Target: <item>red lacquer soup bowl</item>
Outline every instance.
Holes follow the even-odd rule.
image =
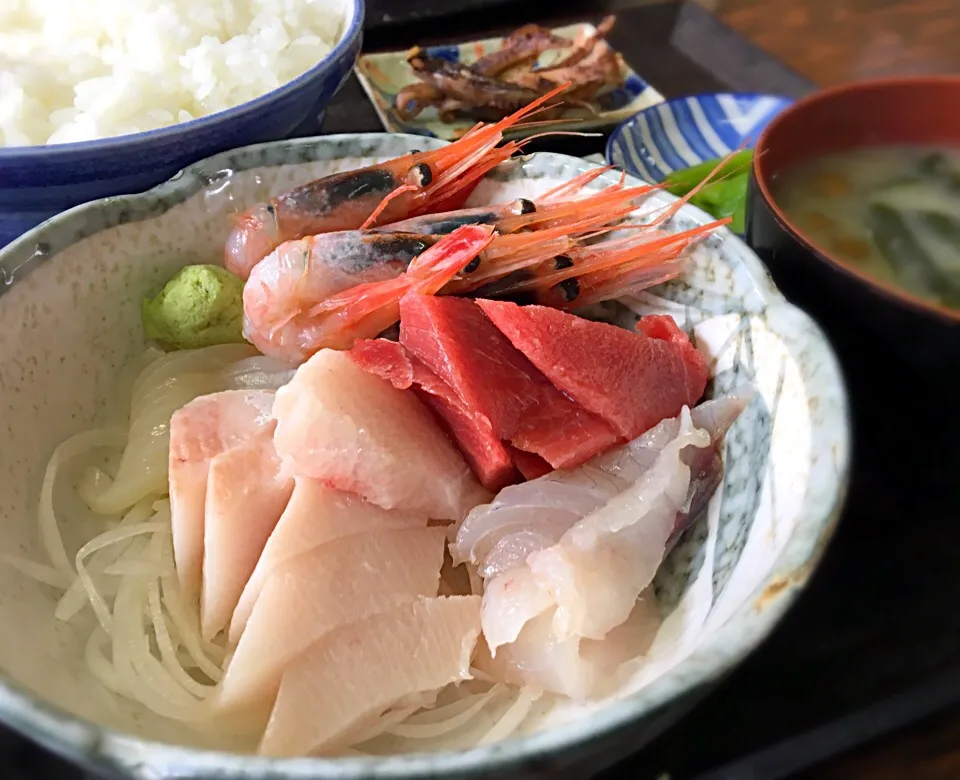
[[[960,147],[960,76],[925,76],[857,82],[814,93],[780,114],[766,129],[757,143],[748,195],[747,240],[767,266],[781,290],[798,305],[809,310],[829,331],[833,327],[861,328],[874,337],[883,338],[912,361],[942,365],[960,359],[960,312],[915,296],[899,288],[874,279],[821,246],[787,217],[774,198],[772,184],[783,171],[806,163],[821,155],[879,145],[931,145]]]

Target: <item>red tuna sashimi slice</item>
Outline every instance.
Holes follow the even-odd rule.
[[[420,361],[410,355],[401,344],[383,339],[359,341],[349,354],[365,370],[389,381],[398,389],[414,388],[421,400],[432,409],[460,450],[484,487],[495,493],[519,479],[506,448],[493,431],[490,421],[484,416],[468,409],[452,389]]]
[[[561,390],[584,407],[608,420],[624,438],[632,440],[664,419],[676,416],[684,405],[693,406],[704,392],[708,377],[707,363],[670,316],[649,315],[639,320],[637,333],[606,323],[589,321],[572,314],[541,306],[520,306],[508,302],[481,300],[478,305],[499,330]]]
[[[511,454],[514,462],[517,468],[523,476],[525,480],[533,480],[545,475],[553,471],[552,467],[544,459],[537,455],[519,450],[515,448],[511,448]]]
[[[346,626],[315,644],[286,669],[259,751],[264,756],[299,756],[331,752],[350,743],[360,730],[370,727],[384,710],[410,695],[440,690],[443,686],[470,678],[470,664],[480,631],[480,596],[452,596],[422,599]]]
[[[407,294],[401,301],[401,343],[454,390],[466,407],[487,417],[499,438],[522,450],[539,455],[554,467],[573,467],[616,444],[619,437],[607,422],[565,396],[501,334],[474,302],[466,299]]]

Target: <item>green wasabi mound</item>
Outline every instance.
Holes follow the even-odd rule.
[[[210,265],[191,265],[183,268],[171,279],[156,297],[143,299],[142,318],[146,337],[159,341],[174,349],[191,349],[231,343],[245,343],[242,333],[243,311],[242,294],[244,281],[221,267]]]

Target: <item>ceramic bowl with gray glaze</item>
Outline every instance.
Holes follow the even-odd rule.
[[[608,314],[627,325],[643,312],[667,312],[689,331],[712,365],[711,397],[750,381],[759,391],[729,433],[725,445],[725,477],[707,512],[669,555],[654,582],[665,619],[645,662],[637,666],[616,693],[579,707],[543,698],[513,740],[463,751],[370,758],[276,760],[199,748],[142,709],[118,705],[93,680],[83,663],[84,638],[53,618],[55,592],[0,565],[0,720],[78,762],[134,778],[382,778],[538,776],[565,771],[576,777],[635,751],[763,640],[809,578],[838,519],[848,478],[849,428],[846,395],[834,355],[815,323],[780,296],[756,256],[726,229],[697,246],[683,278],[608,306]],[[36,516],[39,481],[50,452],[65,437],[100,423],[122,406],[118,377],[144,350],[139,304],[186,262],[219,261],[233,212],[314,177],[443,143],[420,137],[370,134],[272,143],[225,153],[194,166],[150,192],[82,205],[41,225],[0,252],[0,265],[6,285],[0,300],[0,415],[5,435],[0,483],[0,530],[4,551],[43,561]],[[473,202],[531,197],[595,165],[567,156],[541,153],[505,164],[477,187]],[[675,229],[709,221],[704,212],[685,206],[671,221]],[[673,199],[656,193],[641,212]],[[611,172],[594,183],[600,188],[618,179]]]

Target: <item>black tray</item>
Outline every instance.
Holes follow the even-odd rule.
[[[810,587],[771,638],[687,717],[641,753],[603,775],[686,780],[774,780],[960,700],[960,528],[955,521],[960,493],[954,485],[960,466],[955,438],[960,430],[951,386],[941,389],[932,377],[921,377],[864,334],[840,311],[825,310],[808,296],[808,309],[824,325],[840,356],[851,395],[855,423],[854,474],[847,508],[835,539]],[[545,24],[591,21],[613,10],[620,18],[611,39],[637,72],[667,96],[718,90],[753,91],[800,96],[813,86],[728,29],[695,4],[672,3],[628,8],[630,0],[596,3],[553,0],[551,17],[534,19]],[[369,0],[365,50],[403,49],[415,43],[483,37],[531,21],[529,1],[498,0]],[[10,733],[0,730],[0,757],[7,767],[4,778],[79,778],[81,773]],[[327,110],[323,132],[381,131],[379,120],[353,76]],[[603,139],[593,138],[558,144],[556,139],[539,147],[583,155],[603,151]]]

